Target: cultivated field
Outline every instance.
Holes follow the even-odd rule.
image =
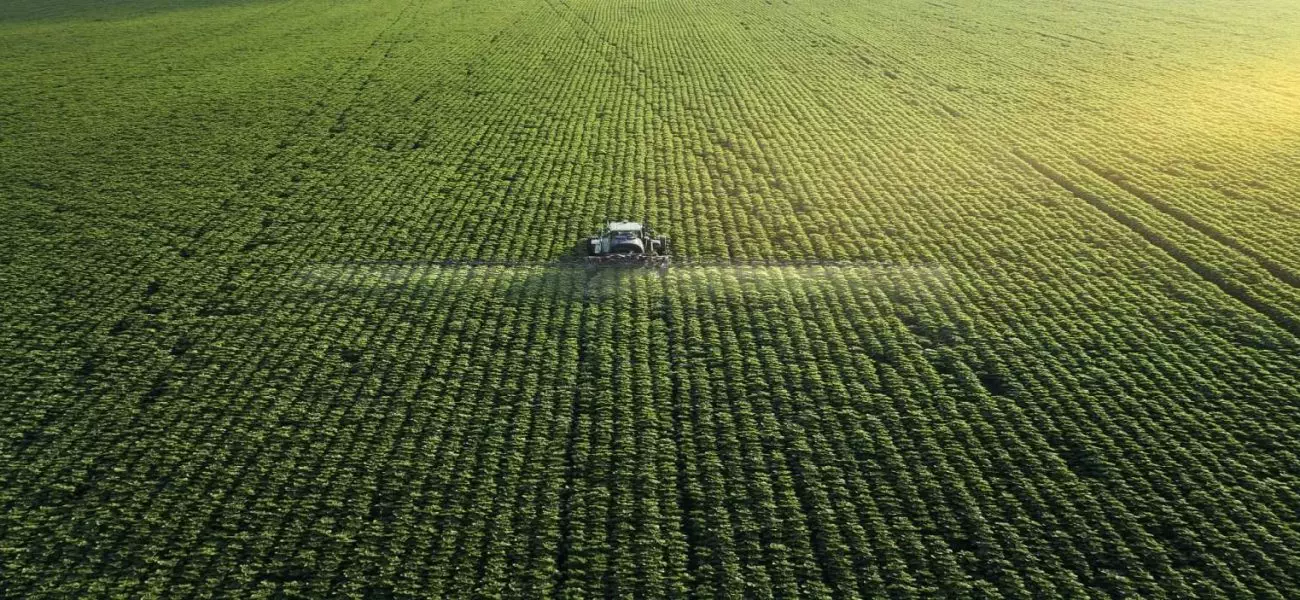
[[[837,598],[1300,598],[1300,5],[1292,0],[957,2],[944,0],[6,0],[0,13],[0,598],[832,597]],[[674,267],[668,271],[585,269],[572,256],[607,216],[646,220],[673,239]]]

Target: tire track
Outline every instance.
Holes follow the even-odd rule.
[[[1103,168],[1090,160],[1081,156],[1073,156],[1074,160],[1082,166],[1154,208],[1217,242],[1234,250],[1253,260],[1261,267],[1274,277],[1295,288],[1300,288],[1300,276],[1266,256],[1235,239],[1189,213],[1166,202],[1136,186],[1122,173]]]
[[[1011,153],[1028,168],[1054,183],[1075,197],[1089,204],[1118,223],[1124,226],[1228,295],[1268,319],[1280,328],[1300,338],[1300,323],[1296,317],[1258,297],[1248,289],[1238,284],[1213,267],[1201,261],[1136,218],[1115,207],[1098,196],[1074,183],[1061,174],[1018,149],[1012,149]]]

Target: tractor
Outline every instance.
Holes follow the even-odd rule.
[[[668,239],[663,237],[655,237],[651,228],[638,222],[624,221],[610,221],[598,235],[588,238],[586,245],[588,264],[607,264],[667,267],[670,260]]]

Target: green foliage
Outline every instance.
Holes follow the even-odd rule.
[[[0,593],[1,598],[589,598],[593,597],[870,598],[1300,597],[1300,206],[1295,147],[1299,14],[1285,1],[1162,5],[876,2],[342,0],[21,2],[0,7]],[[644,219],[671,236],[678,266],[665,273],[580,269],[562,260],[605,216]]]

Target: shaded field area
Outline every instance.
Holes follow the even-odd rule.
[[[10,3],[0,16],[0,448],[0,597],[700,597],[969,598],[1126,597],[1285,598],[1300,595],[1300,128],[1300,8],[1282,1],[1040,5],[890,1],[248,1],[228,2]],[[677,267],[664,271],[585,269],[572,263],[575,244],[608,217],[644,220],[672,236]]]

